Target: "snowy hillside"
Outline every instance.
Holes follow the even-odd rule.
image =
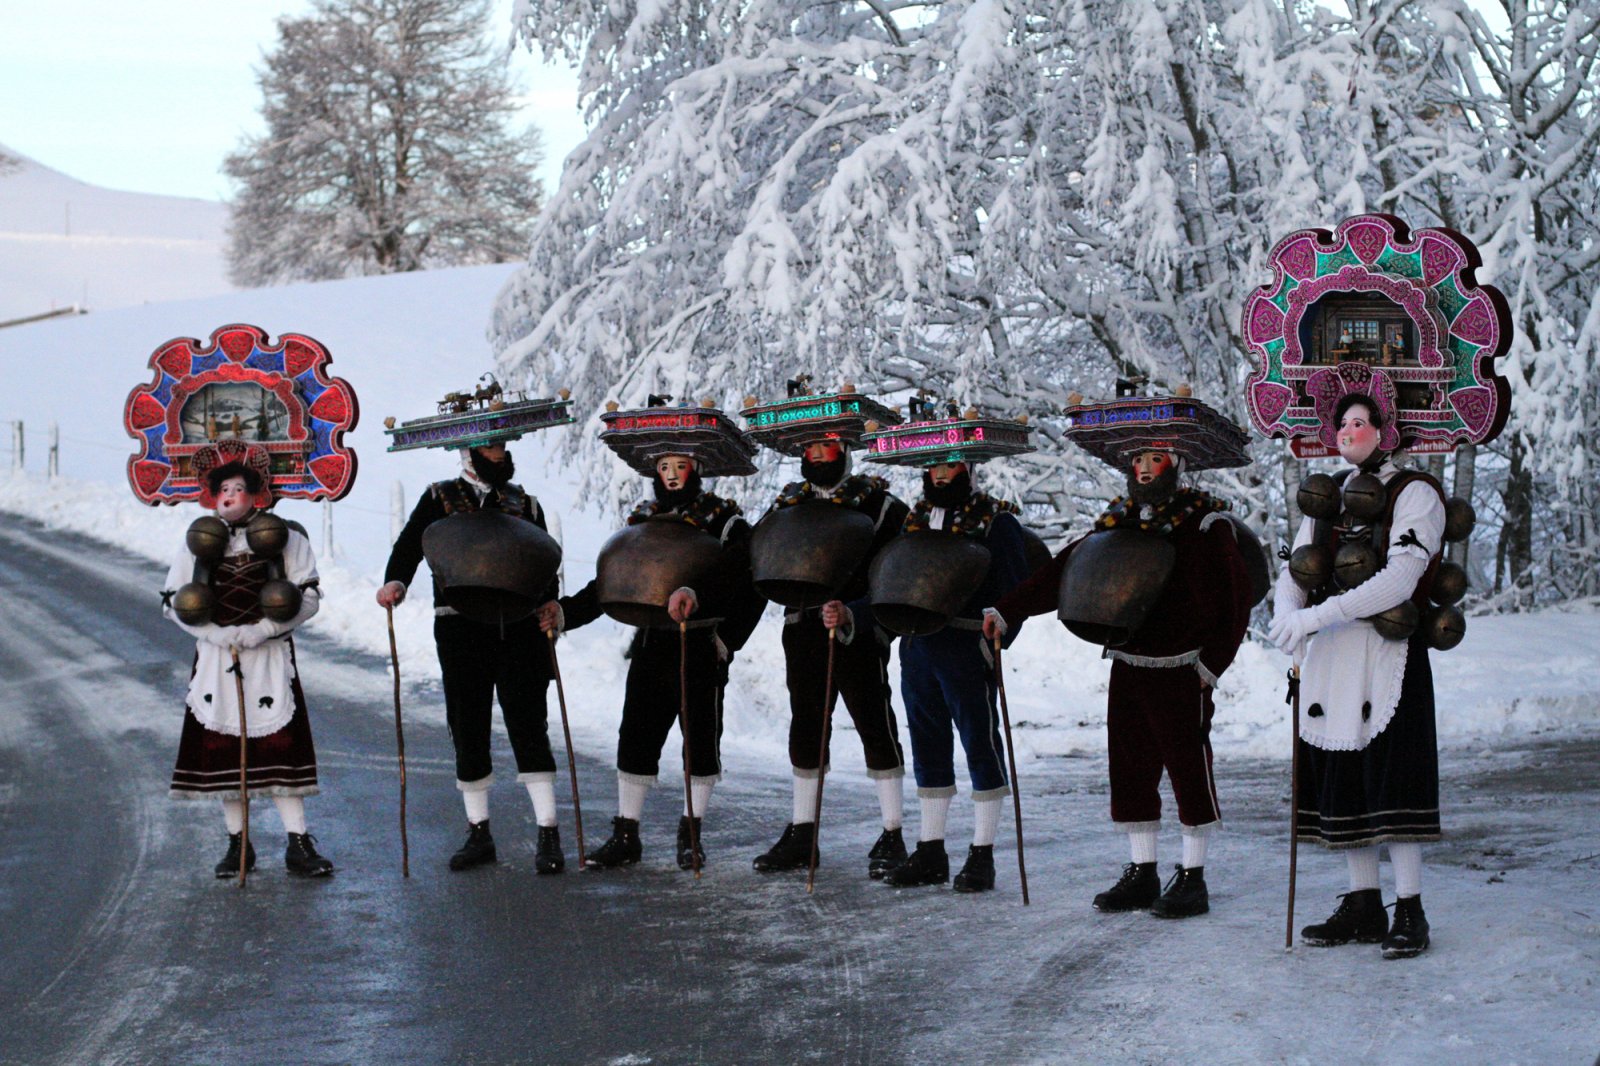
[[[223,252],[228,211],[223,204],[201,200],[116,191],[81,182],[1,147],[0,154],[21,158],[21,167],[0,174],[0,322],[76,305],[101,310],[231,292]]]

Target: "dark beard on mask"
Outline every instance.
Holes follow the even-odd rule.
[[[667,490],[658,473],[652,477],[652,484],[656,501],[661,510],[673,510],[681,508],[696,499],[702,493],[702,480],[697,470],[689,474],[683,487],[677,490]]]
[[[847,472],[849,464],[849,454],[842,452],[836,460],[825,462],[814,462],[802,456],[801,469],[802,477],[812,485],[820,488],[829,489],[834,488],[842,482]]]
[[[960,506],[965,503],[972,493],[972,482],[970,470],[963,470],[942,487],[933,483],[931,473],[925,471],[923,475],[923,496],[931,506],[949,509]]]
[[[475,475],[489,487],[498,488],[511,482],[515,472],[514,462],[509,451],[506,452],[503,459],[499,461],[489,460],[475,449],[470,452],[471,465]]]
[[[1127,479],[1128,498],[1135,503],[1141,505],[1153,505],[1161,503],[1173,496],[1178,486],[1178,471],[1175,465],[1170,467],[1151,482],[1144,484],[1139,484],[1136,474],[1130,472]]]

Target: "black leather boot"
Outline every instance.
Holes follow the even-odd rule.
[[[217,879],[225,879],[239,875],[240,853],[243,833],[228,834],[229,844],[225,857],[214,866],[214,874]],[[253,871],[256,866],[256,856],[252,842],[246,849],[245,859],[247,871]]]
[[[1137,863],[1129,862],[1124,867],[1121,877],[1111,888],[1096,895],[1093,900],[1093,907],[1100,912],[1115,913],[1149,909],[1160,894],[1160,884],[1155,862]]]
[[[680,817],[677,836],[677,863],[681,869],[688,870],[696,868],[704,868],[706,861],[702,838],[700,834],[702,818],[691,819],[685,815]]]
[[[1430,928],[1422,907],[1420,896],[1397,899],[1394,908],[1393,923],[1386,938],[1382,942],[1382,954],[1385,959],[1394,959],[1414,957],[1427,949],[1430,943],[1429,932]]]
[[[884,829],[868,854],[869,866],[869,877],[875,880],[883,878],[887,872],[905,861],[907,857],[907,851],[903,838],[902,828],[897,827],[893,829]]]
[[[753,868],[760,872],[774,872],[808,868],[815,836],[816,823],[791,823],[786,826],[777,842],[766,852],[753,859]]]
[[[290,875],[304,877],[317,877],[330,875],[334,870],[333,863],[316,851],[314,839],[310,834],[289,833],[285,856],[286,869]]]
[[[1370,944],[1384,941],[1388,926],[1388,917],[1378,888],[1352,891],[1341,895],[1339,905],[1330,917],[1323,922],[1304,926],[1300,932],[1303,943],[1312,946],[1338,946],[1351,943]]]
[[[535,858],[535,866],[536,874],[545,875],[560,873],[564,870],[565,864],[558,826],[539,826]]]
[[[585,865],[590,868],[613,868],[639,863],[642,853],[638,820],[618,816],[613,818],[613,829],[611,837],[596,850],[588,852],[585,858]]]
[[[497,854],[495,844],[491,834],[489,819],[474,823],[469,822],[469,831],[465,842],[449,859],[449,868],[453,871],[463,871],[480,865],[497,862]]]
[[[995,882],[995,870],[992,845],[981,846],[972,845],[965,863],[954,879],[952,886],[955,892],[972,893],[993,890]]]
[[[1178,866],[1174,875],[1169,881],[1162,895],[1151,904],[1150,913],[1156,917],[1174,919],[1185,918],[1207,913],[1209,909],[1208,893],[1204,878],[1203,867],[1186,867]]]
[[[895,887],[904,887],[943,884],[949,881],[949,864],[943,840],[919,841],[915,849],[906,860],[887,872],[883,879],[885,883]]]

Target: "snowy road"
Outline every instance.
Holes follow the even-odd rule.
[[[300,653],[321,758],[324,794],[308,803],[312,830],[341,869],[329,882],[292,882],[281,874],[278,823],[268,804],[256,806],[261,869],[244,892],[209,878],[222,830],[213,807],[165,798],[190,643],[156,612],[157,568],[71,536],[0,516],[0,1046],[3,1063],[231,1061],[892,1062],[1592,1062],[1600,1046],[1600,742],[1591,737],[1444,754],[1447,845],[1429,849],[1424,895],[1435,930],[1435,950],[1409,963],[1381,963],[1374,949],[1282,951],[1286,767],[1256,762],[1217,763],[1229,831],[1212,846],[1212,915],[1182,923],[1094,915],[1086,900],[1115,876],[1124,844],[1104,820],[1103,766],[1089,757],[1037,762],[1023,769],[1033,907],[1021,908],[1007,823],[1002,832],[1000,891],[980,898],[934,889],[894,891],[866,880],[862,856],[875,834],[871,797],[848,734],[836,756],[817,892],[808,898],[800,878],[756,876],[748,864],[788,816],[786,769],[737,767],[717,793],[706,833],[711,866],[697,885],[669,857],[677,793],[658,788],[645,815],[645,864],[628,872],[532,876],[532,820],[507,773],[495,789],[499,868],[452,876],[442,867],[463,826],[443,729],[410,723],[412,879],[399,878],[391,704],[384,664],[308,635]],[[1342,886],[1342,862],[1305,849],[1301,860],[1302,920],[1321,918]],[[581,762],[589,840],[601,840],[615,798],[604,758]],[[970,831],[970,815],[957,802],[951,841]],[[575,854],[566,803],[562,808],[569,863]],[[416,706],[438,693],[407,691]],[[499,736],[496,765],[511,763]]]

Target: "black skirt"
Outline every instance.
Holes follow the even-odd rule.
[[[1433,684],[1426,643],[1414,637],[1408,646],[1405,670],[1396,711],[1387,727],[1362,750],[1332,751],[1299,742],[1298,838],[1336,849],[1351,849],[1391,842],[1429,842],[1441,839],[1438,796],[1438,765]]]

